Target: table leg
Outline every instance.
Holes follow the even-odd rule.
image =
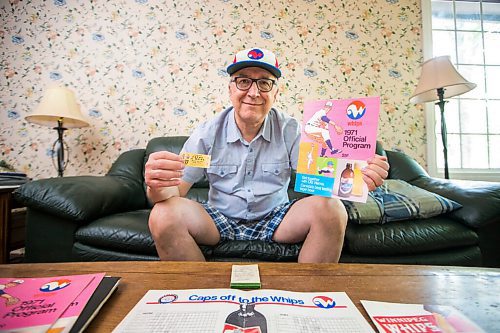
[[[0,264],[4,264],[7,263],[9,258],[8,235],[9,228],[11,216],[11,190],[6,191],[0,191]]]

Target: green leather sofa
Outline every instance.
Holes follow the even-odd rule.
[[[151,152],[161,150],[179,152],[187,137],[162,137],[151,140],[145,149],[136,149],[121,154],[105,176],[83,176],[43,179],[26,183],[15,192],[15,196],[28,207],[27,222],[26,261],[32,262],[131,260],[159,260],[148,227],[148,218],[151,207],[145,195],[144,165]],[[391,165],[389,178],[398,179],[456,201],[464,207],[450,213],[430,218],[381,224],[364,225],[349,223],[340,262],[423,264],[500,267],[500,183],[449,181],[430,177],[420,165],[403,153],[383,150],[379,145],[376,150],[380,154],[386,154]],[[201,247],[208,261],[296,261],[301,244],[288,245],[258,241],[225,241],[213,247]],[[194,185],[188,195],[194,200],[202,201],[207,199],[208,185],[205,181]],[[301,196],[290,188],[289,193],[291,198]]]

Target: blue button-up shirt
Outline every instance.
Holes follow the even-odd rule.
[[[197,128],[186,142],[182,150],[183,152],[198,153],[211,155],[210,167],[206,169],[186,167],[184,171],[183,180],[189,183],[194,183],[206,177],[210,183],[209,196],[209,204],[218,209],[221,213],[230,218],[235,219],[255,220],[263,217],[278,205],[285,203],[289,200],[287,192],[292,168],[296,170],[298,156],[300,136],[300,126],[297,120],[272,108],[266,118],[257,136],[250,142],[246,142],[241,135],[234,118],[234,110],[231,106],[211,120],[204,123]]]

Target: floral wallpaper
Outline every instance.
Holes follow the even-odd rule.
[[[255,46],[275,50],[283,73],[280,83],[281,92],[276,107],[300,119],[305,100],[380,95],[382,103],[378,136],[386,148],[402,150],[425,165],[425,123],[423,109],[409,103],[409,97],[417,83],[422,57],[420,0],[286,0],[264,1],[230,0],[181,0],[171,1],[135,0],[85,1],[69,0],[33,1],[5,0],[0,3],[1,82],[0,103],[0,158],[36,179],[57,176],[51,158],[56,132],[48,127],[28,123],[24,118],[36,108],[46,88],[54,84],[67,86],[74,91],[90,127],[66,130],[65,139],[70,149],[69,162],[64,175],[104,174],[120,153],[135,148],[144,148],[151,137],[174,135],[189,135],[194,127],[229,105],[226,68],[236,51]]]

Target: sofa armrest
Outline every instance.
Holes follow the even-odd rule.
[[[14,196],[27,207],[39,210],[62,218],[80,221],[91,220],[102,216],[131,210],[142,209],[146,207],[146,198],[141,180],[136,180],[121,176],[76,176],[72,177],[53,178],[37,180],[24,184],[14,192]]]
[[[393,179],[399,179],[404,181],[409,182],[423,176],[428,176],[428,174],[423,167],[419,165],[416,161],[407,155],[401,152],[386,150],[386,154],[390,166],[388,178]]]
[[[433,192],[460,203],[463,207],[449,214],[450,217],[466,225],[477,229],[494,222],[500,223],[500,183],[493,182],[450,180],[428,177],[430,176],[422,176],[410,182],[414,185],[427,190]]]

